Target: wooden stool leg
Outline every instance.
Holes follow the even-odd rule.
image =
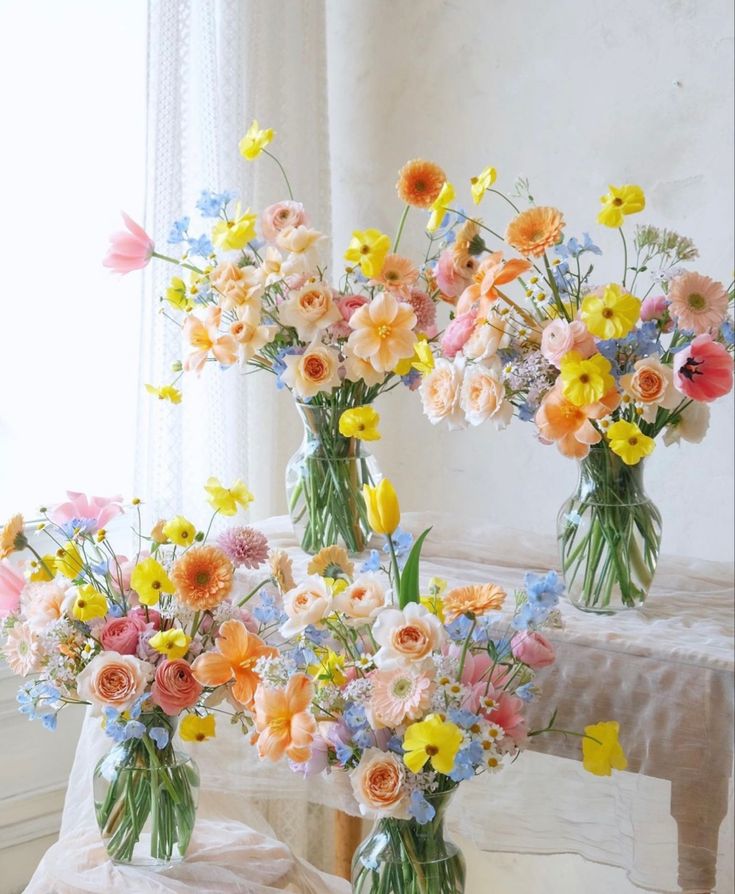
[[[360,817],[352,816],[336,810],[334,825],[335,833],[335,844],[334,873],[338,876],[348,880],[351,876],[351,866],[353,855],[363,836],[362,831],[362,821]]]

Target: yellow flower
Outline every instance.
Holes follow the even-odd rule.
[[[456,194],[454,188],[451,183],[445,182],[439,195],[431,207],[431,213],[426,228],[429,233],[434,233],[440,226],[448,207],[454,199]]]
[[[487,189],[491,188],[495,182],[497,174],[495,167],[486,167],[480,174],[470,179],[472,197],[475,204],[479,205]]]
[[[613,721],[599,723],[585,727],[585,735],[590,738],[582,738],[583,766],[588,772],[600,776],[611,776],[611,769],[624,770],[629,766],[623,749],[618,740],[619,724]]]
[[[240,204],[238,203],[234,218],[230,220],[223,220],[214,225],[212,232],[212,240],[217,247],[226,250],[232,250],[244,248],[256,235],[255,222],[258,216],[250,211],[249,207],[242,215]]]
[[[438,594],[431,594],[429,596],[420,596],[420,602],[428,611],[436,616],[440,620],[442,624],[445,622],[445,617],[443,609],[443,600]]]
[[[429,760],[434,770],[445,775],[450,773],[453,768],[456,755],[463,741],[463,736],[458,726],[448,721],[443,721],[438,714],[429,714],[424,720],[410,725],[406,730],[403,743],[405,765],[414,773],[419,773]]]
[[[610,185],[609,192],[600,199],[603,207],[598,216],[598,222],[608,227],[615,228],[622,226],[625,216],[642,211],[645,207],[645,197],[642,188],[636,185],[625,185],[618,187]]]
[[[356,438],[360,440],[377,440],[381,437],[378,427],[380,416],[371,406],[363,406],[346,410],[341,415],[339,421],[339,433],[347,438]]]
[[[367,509],[369,525],[376,534],[392,535],[398,527],[400,522],[400,508],[396,492],[391,482],[384,477],[377,486],[363,485],[363,493]]]
[[[413,357],[402,359],[394,368],[393,372],[399,376],[405,376],[414,368],[423,375],[427,375],[433,370],[435,365],[433,352],[426,338],[422,336],[416,341]]]
[[[33,559],[30,564],[32,571],[29,576],[30,582],[46,582],[52,580],[54,575],[56,557],[50,554],[42,555],[42,562]]]
[[[649,455],[655,449],[655,440],[644,434],[636,424],[621,420],[610,425],[606,432],[611,450],[622,459],[626,465],[635,465],[644,457]]]
[[[379,275],[385,259],[391,247],[390,238],[377,229],[371,228],[364,231],[353,231],[352,238],[344,257],[348,261],[359,265],[363,274],[368,277],[373,278]]]
[[[174,628],[164,631],[158,631],[149,641],[150,646],[171,660],[183,658],[187,652],[192,639],[181,628]]]
[[[239,143],[239,150],[242,156],[248,160],[254,160],[259,156],[264,148],[273,140],[275,133],[272,129],[260,129],[257,119],[254,119],[246,133]]]
[[[54,560],[55,570],[71,580],[77,577],[83,567],[83,560],[74,542],[68,541],[63,547],[58,550]]]
[[[195,714],[189,714],[181,720],[179,727],[179,736],[183,741],[194,742],[196,741],[201,742],[207,739],[215,736],[215,716],[211,714],[201,717]]]
[[[27,546],[27,541],[23,532],[24,526],[24,520],[22,514],[15,514],[0,530],[0,559],[5,558],[14,552],[22,550]]]
[[[335,597],[348,588],[348,582],[343,578],[324,577],[324,581],[329,589],[332,596]]]
[[[77,589],[71,612],[74,618],[83,622],[87,622],[92,619],[104,617],[107,613],[108,609],[107,599],[90,584],[84,584]]]
[[[569,351],[562,359],[560,364],[563,394],[574,406],[584,406],[596,403],[616,385],[610,372],[611,364],[602,354],[596,354],[585,360],[577,351]]]
[[[343,546],[332,545],[323,548],[312,557],[307,567],[307,574],[316,574],[320,576],[334,578],[342,575],[351,576],[354,570],[354,566]]]
[[[194,525],[182,516],[176,516],[164,524],[162,528],[162,532],[170,541],[179,546],[187,546],[194,542],[196,531]]]
[[[604,287],[601,293],[591,293],[584,298],[581,307],[581,317],[590,333],[602,339],[619,339],[624,337],[632,330],[640,316],[641,301],[633,295],[627,293],[615,282]]]
[[[158,388],[150,384],[146,384],[145,388],[147,392],[161,400],[167,400],[174,404],[180,404],[182,397],[180,391],[171,385],[166,385]]]
[[[242,480],[238,479],[230,488],[225,488],[216,477],[210,477],[205,486],[205,490],[209,495],[209,503],[214,509],[227,516],[236,515],[238,505],[245,509],[254,501],[254,497]]]
[[[323,686],[331,683],[340,686],[347,682],[347,678],[344,672],[345,656],[337,653],[330,649],[316,648],[314,651],[319,663],[308,665],[307,670],[308,674],[314,678],[318,686]]]
[[[131,587],[138,594],[139,600],[143,605],[154,606],[159,600],[161,593],[173,593],[175,588],[163,566],[155,559],[151,557],[143,560],[137,564],[131,575]]]
[[[192,311],[194,304],[187,296],[186,283],[179,277],[174,276],[171,281],[166,291],[166,299],[173,308],[187,312]]]

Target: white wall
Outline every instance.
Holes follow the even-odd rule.
[[[694,238],[702,253],[698,269],[728,283],[733,273],[733,177],[732,0],[618,0],[559,0],[553,3],[509,0],[328,0],[328,43],[335,249],[338,257],[352,229],[375,225],[392,232],[400,208],[393,192],[394,174],[409,157],[424,156],[442,164],[468,208],[467,178],[490,163],[498,168],[500,185],[509,189],[518,173],[530,177],[536,200],[562,208],[570,235],[588,230],[609,253],[598,266],[601,275],[619,275],[618,234],[595,225],[599,197],[609,183],[638,182],[647,190],[648,210],[636,219],[673,228]],[[575,465],[535,442],[531,425],[517,422],[504,434],[487,427],[459,434],[432,428],[422,416],[418,397],[397,391],[382,402],[384,439],[374,451],[398,486],[406,509],[446,508],[537,531],[553,532],[556,511],[575,483]],[[714,407],[710,434],[704,445],[657,449],[647,471],[648,489],[664,514],[664,551],[724,559],[733,556],[733,404],[730,396]],[[487,204],[481,209],[495,229],[503,229],[508,218],[501,204]],[[418,214],[412,220],[416,232],[421,227]]]

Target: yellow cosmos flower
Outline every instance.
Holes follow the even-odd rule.
[[[230,488],[224,487],[216,477],[210,477],[205,486],[205,490],[209,495],[208,502],[214,509],[227,516],[231,516],[237,513],[238,505],[245,509],[254,501],[254,497],[242,480],[238,479]]]
[[[642,211],[645,207],[645,197],[641,186],[627,184],[619,187],[609,185],[609,192],[600,199],[603,206],[597,217],[599,223],[612,228],[617,228],[623,225],[625,216]]]
[[[363,485],[363,493],[367,509],[369,525],[376,534],[392,535],[398,527],[400,522],[400,508],[396,492],[391,482],[384,478],[374,487],[367,484]]]
[[[150,646],[171,660],[182,659],[187,652],[192,639],[181,628],[175,628],[164,631],[157,632],[149,641]]]
[[[470,179],[472,197],[475,204],[479,205],[487,189],[491,188],[495,182],[497,174],[495,167],[486,167],[480,174]]]
[[[621,286],[616,283],[612,283],[604,287],[601,293],[591,293],[584,298],[581,307],[581,317],[587,328],[593,335],[603,339],[619,339],[625,337],[634,327],[640,316],[641,301],[631,294],[624,292]]]
[[[402,359],[394,368],[393,372],[399,376],[404,376],[409,374],[413,368],[420,372],[422,376],[427,375],[434,369],[435,363],[434,356],[431,347],[426,338],[422,336],[416,340],[413,357]]]
[[[173,404],[177,404],[181,403],[182,396],[180,391],[171,385],[165,385],[160,387],[156,387],[150,384],[146,384],[145,388],[148,393],[156,397],[160,400],[169,401]]]
[[[314,650],[319,663],[308,665],[307,671],[314,679],[319,687],[332,683],[337,686],[341,686],[348,681],[344,672],[345,656],[335,653],[332,649],[318,648]]]
[[[360,440],[378,440],[381,436],[378,430],[380,415],[370,406],[363,406],[346,410],[341,415],[339,421],[339,431],[345,438],[356,438]]]
[[[176,516],[164,524],[162,528],[162,534],[176,545],[185,547],[191,545],[194,541],[196,530],[192,523],[182,516]]]
[[[429,233],[434,233],[440,226],[448,207],[455,198],[456,194],[453,186],[450,182],[445,182],[441,191],[431,207],[431,213],[426,228]]]
[[[107,614],[108,608],[108,603],[106,597],[89,584],[84,584],[77,589],[71,612],[74,618],[83,622],[87,622],[93,619],[103,617]]]
[[[239,143],[239,150],[242,156],[248,160],[253,160],[257,158],[265,147],[273,140],[275,133],[273,129],[260,129],[257,119],[254,119],[251,124],[248,130]]]
[[[54,577],[55,564],[56,556],[49,554],[41,556],[42,561],[32,560],[30,563],[31,572],[28,579],[32,582],[46,582],[52,580]]]
[[[637,424],[621,420],[610,425],[606,432],[611,450],[622,459],[626,465],[635,465],[643,458],[651,454],[655,447],[655,440],[642,433]]]
[[[141,603],[148,606],[152,606],[158,603],[161,593],[173,593],[175,588],[163,566],[155,559],[151,557],[143,560],[137,564],[131,575],[131,587],[136,592]]]
[[[389,237],[377,229],[371,228],[364,231],[354,231],[350,242],[344,256],[345,260],[359,265],[363,274],[370,278],[377,277],[380,273],[386,256],[390,250],[391,244]]]
[[[434,770],[445,775],[450,773],[453,768],[456,755],[463,741],[463,736],[458,726],[448,721],[443,721],[438,714],[429,714],[424,720],[413,724],[408,727],[405,734],[403,744],[405,765],[414,773],[419,773],[429,760]]]
[[[215,224],[212,230],[212,240],[215,246],[224,250],[234,250],[244,248],[256,235],[255,223],[258,215],[251,213],[249,207],[242,215],[239,202],[232,220],[222,220]]]
[[[179,727],[179,736],[183,741],[194,742],[201,742],[207,739],[215,736],[215,720],[214,715],[209,714],[203,717],[193,714],[189,714],[181,720]]]
[[[192,301],[188,298],[186,285],[183,280],[179,277],[174,276],[171,281],[166,291],[166,299],[173,308],[182,311],[188,312],[192,310],[194,305]]]
[[[76,546],[73,542],[69,541],[58,551],[54,559],[55,570],[64,576],[73,579],[78,576],[83,567],[83,560]]]
[[[624,770],[629,766],[623,749],[618,740],[619,724],[613,721],[599,723],[585,727],[585,735],[592,738],[582,738],[583,765],[586,770],[594,775],[605,776],[611,776],[611,769]]]
[[[596,403],[615,386],[614,379],[610,373],[611,364],[602,354],[596,354],[585,360],[577,351],[570,351],[562,359],[560,364],[563,394],[574,406],[584,406]]]

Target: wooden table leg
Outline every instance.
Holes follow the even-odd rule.
[[[362,818],[346,814],[340,811],[336,811],[334,820],[335,842],[334,873],[340,877],[349,880],[351,876],[351,865],[353,856],[356,849],[363,837],[362,830]]]

